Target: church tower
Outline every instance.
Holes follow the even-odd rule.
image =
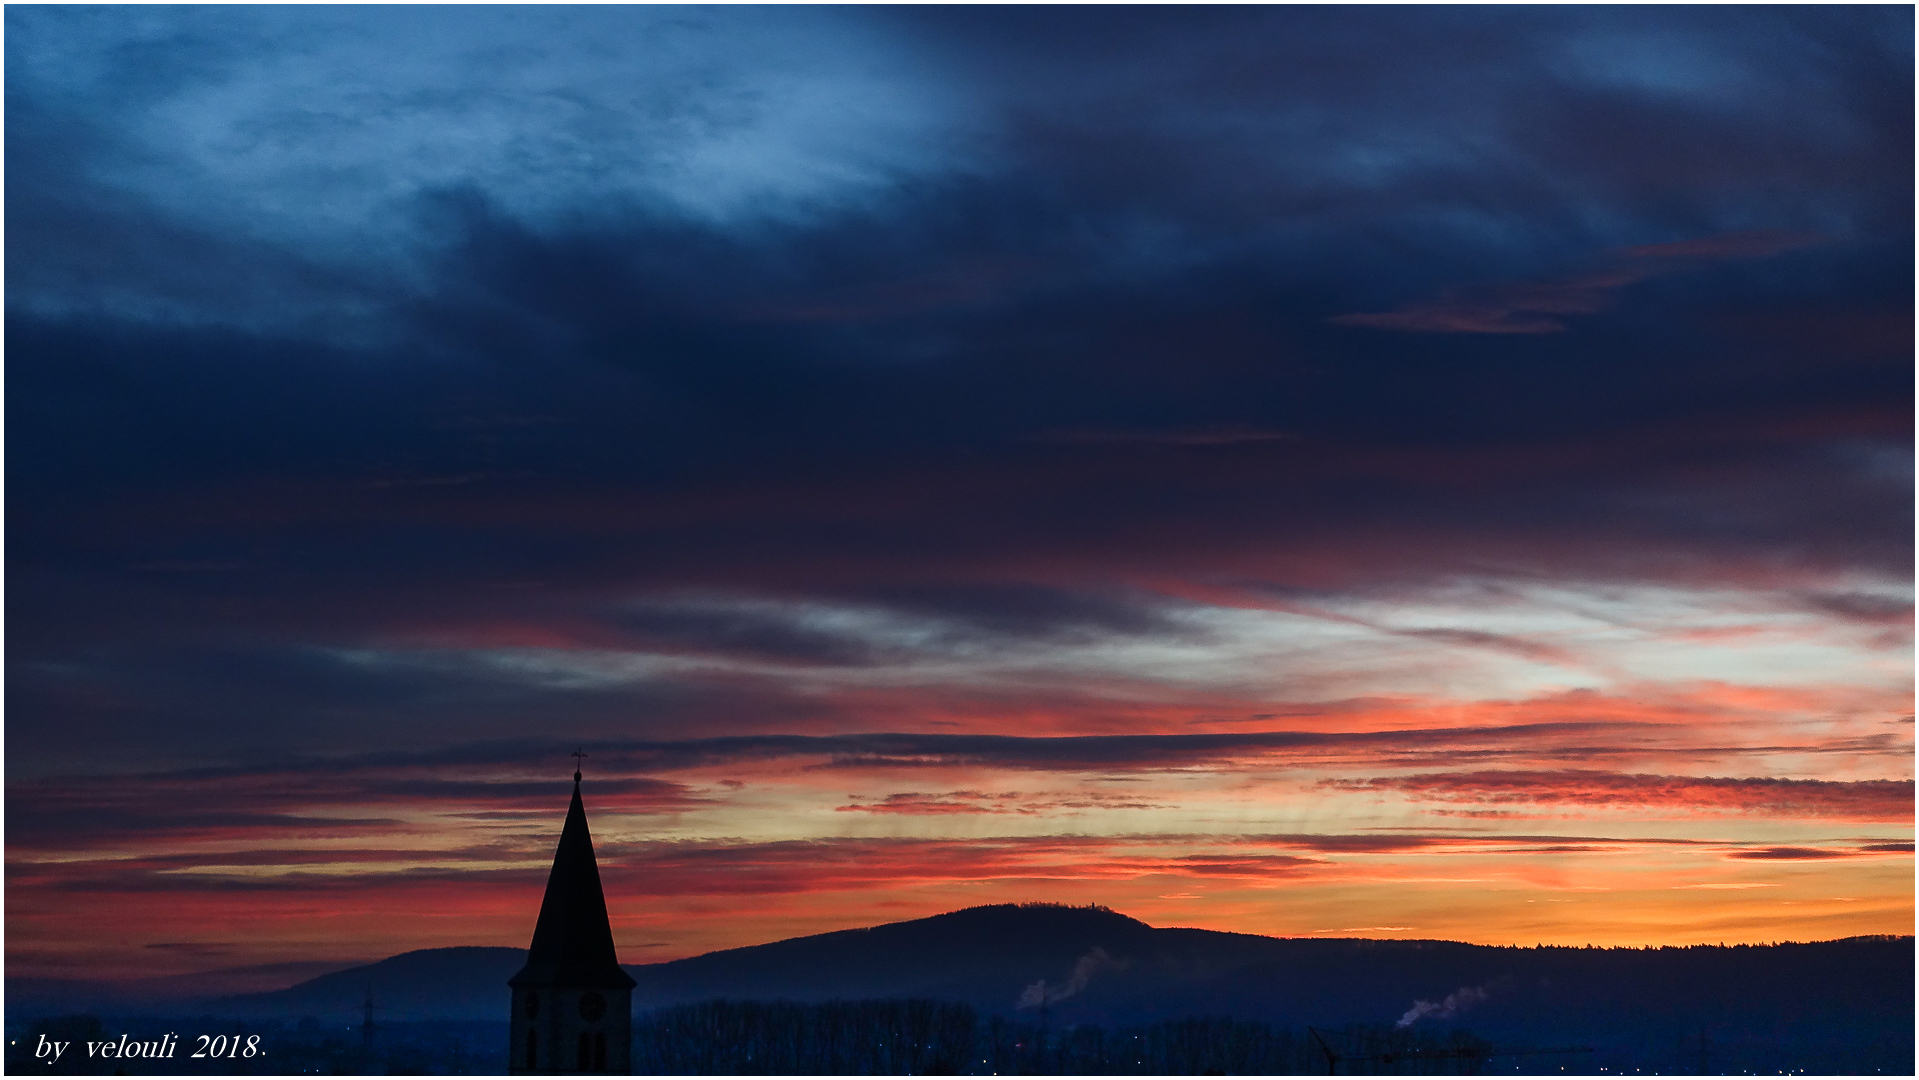
[[[507,982],[511,990],[509,1074],[627,1074],[631,1070],[631,993],[636,984],[619,966],[580,791],[581,774],[576,768],[573,792],[525,966]]]

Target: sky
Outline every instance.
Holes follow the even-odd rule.
[[[1100,903],[1151,923],[1272,934],[1615,946],[1810,940],[1913,931],[1913,11],[1907,7],[1178,8],[10,6],[6,8],[6,957],[8,974],[117,979],[372,959],[415,948],[528,942],[578,749],[620,958],[633,964],[1001,901]]]

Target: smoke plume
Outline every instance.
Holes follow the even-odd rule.
[[[1116,961],[1107,954],[1103,948],[1095,946],[1086,954],[1078,959],[1065,982],[1055,987],[1043,979],[1026,987],[1018,999],[1016,1008],[1021,1010],[1048,1006],[1084,991],[1094,973],[1104,968],[1123,969],[1126,962]]]
[[[1485,999],[1489,994],[1482,988],[1466,988],[1462,987],[1438,1003],[1417,999],[1411,1008],[1395,1024],[1395,1029],[1403,1029],[1422,1019],[1446,1019]]]

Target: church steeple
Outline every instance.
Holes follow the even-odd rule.
[[[515,986],[534,983],[629,988],[635,985],[618,964],[605,901],[580,790],[580,775],[576,770],[574,790],[552,866],[525,967],[508,983]]]
[[[509,1072],[557,1072],[626,1073],[630,1059],[630,998],[635,982],[619,966],[581,794],[581,774],[576,768],[572,797],[555,855],[525,966],[507,982],[514,992]]]

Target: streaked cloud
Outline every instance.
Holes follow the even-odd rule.
[[[1643,944],[1877,933],[1912,925],[1912,12],[1878,7],[517,9],[23,6],[7,8],[8,971],[182,973],[201,963],[292,965],[445,944],[523,944],[577,745],[588,748],[587,789],[622,936],[657,958],[991,901],[1103,902],[1154,921],[1265,933],[1341,932]]]
[[[1445,290],[1437,299],[1385,313],[1339,315],[1332,319],[1335,324],[1412,332],[1506,334],[1556,333],[1567,329],[1566,316],[1595,314],[1614,304],[1618,291],[1654,276],[1691,269],[1712,261],[1766,257],[1832,241],[1830,237],[1808,232],[1751,231],[1624,247],[1610,253],[1611,267],[1558,281],[1502,283]]]
[[[1559,770],[1550,772],[1482,771],[1321,782],[1332,787],[1406,792],[1417,798],[1496,805],[1512,804],[1651,807],[1679,813],[1726,811],[1865,821],[1901,822],[1912,818],[1914,793],[1912,780],[1837,781],[1771,778],[1733,778],[1609,773],[1593,770]]]

